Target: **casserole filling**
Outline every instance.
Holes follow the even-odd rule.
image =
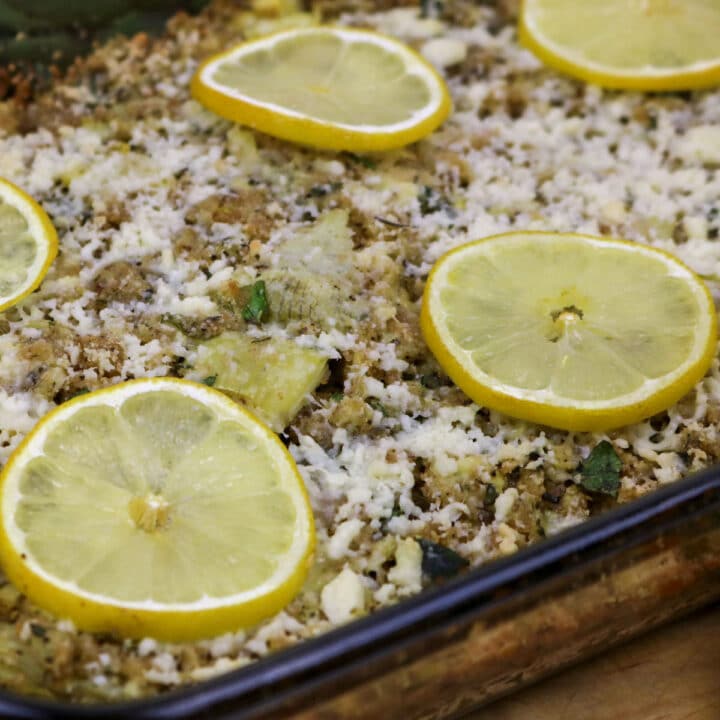
[[[0,587],[0,684],[15,691],[84,702],[142,697],[224,672],[399,600],[468,567],[501,557],[719,460],[720,372],[716,359],[704,380],[667,412],[609,433],[570,433],[515,420],[473,404],[442,372],[420,336],[420,299],[429,270],[443,252],[474,239],[516,229],[565,231],[623,237],[669,250],[701,275],[717,298],[720,273],[720,91],[650,95],[604,91],[549,71],[517,43],[513,3],[484,4],[455,0],[430,16],[386,2],[319,0],[310,14],[290,2],[256,0],[254,12],[218,1],[196,18],[176,15],[163,38],[113,39],[70,70],[68,77],[25,105],[13,100],[0,104],[2,174],[42,203],[59,232],[60,252],[39,290],[0,316],[0,463],[48,410],[78,394],[132,378],[172,376],[204,381],[254,409],[282,438],[297,463],[311,497],[317,530],[316,558],[303,590],[280,614],[253,629],[195,643],[174,644],[87,634],[37,609],[8,582]],[[268,137],[214,116],[189,97],[189,81],[201,60],[241,39],[321,18],[391,34],[418,49],[442,71],[453,96],[454,112],[439,130],[413,146],[374,155],[315,151]]]

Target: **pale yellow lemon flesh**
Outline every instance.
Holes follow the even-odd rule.
[[[644,245],[579,235],[544,233],[509,233],[464,245],[442,257],[433,268],[424,293],[421,322],[427,344],[450,377],[476,402],[523,419],[570,430],[603,430],[638,421],[672,405],[696,384],[708,370],[716,349],[717,323],[713,301],[702,280],[673,256]]]
[[[548,65],[584,80],[608,87],[652,91],[677,90],[709,87],[720,84],[720,48],[717,37],[720,26],[720,4],[715,0],[604,0],[596,2],[579,2],[575,0],[523,0],[519,27],[520,39]]]
[[[175,641],[206,637],[248,626],[279,611],[301,587],[314,544],[313,520],[303,483],[285,446],[265,425],[224,395],[205,386],[174,378],[131,381],[76,398],[48,414],[13,453],[1,476],[0,499],[3,523],[0,532],[0,559],[8,578],[41,607],[74,621],[78,628],[138,637],[149,636]]]
[[[198,70],[191,83],[192,94],[198,101],[219,115],[283,139],[320,148],[353,151],[385,150],[406,145],[427,135],[443,122],[450,110],[450,97],[444,82],[428,62],[406,45],[392,38],[365,30],[333,27],[312,27],[288,30],[243,43],[206,61]]]
[[[0,312],[20,301],[40,285],[57,253],[57,234],[45,211],[28,195],[22,190],[8,181],[0,179]]]

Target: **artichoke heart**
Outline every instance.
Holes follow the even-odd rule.
[[[285,323],[293,321],[311,323],[324,330],[337,329],[343,331],[351,329],[355,320],[363,314],[357,298],[355,285],[357,273],[353,264],[353,251],[352,232],[348,225],[348,213],[344,210],[332,210],[320,217],[312,226],[300,230],[274,248],[274,267],[261,275],[266,283],[270,305],[275,320]]]
[[[320,384],[326,380],[328,372],[326,357],[314,349],[301,347],[291,340],[280,338],[257,339],[238,332],[226,332],[200,345],[192,376],[197,379],[213,378],[212,385],[252,411],[278,433],[289,424],[304,404],[309,394]]]
[[[344,275],[352,268],[353,245],[352,232],[348,225],[348,211],[340,209],[327,211],[314,223],[310,226],[299,230],[278,245],[274,250],[276,256],[275,267],[293,270],[299,269],[323,275]]]

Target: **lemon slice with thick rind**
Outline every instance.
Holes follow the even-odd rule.
[[[519,418],[569,430],[604,430],[641,420],[673,405],[703,377],[715,356],[718,324],[713,300],[701,279],[670,254],[641,244],[580,235],[528,232],[499,235],[461,246],[437,260],[425,288],[421,316],[422,332],[435,357],[454,382],[478,403]]]
[[[0,560],[9,579],[40,607],[73,620],[80,629],[178,641],[212,636],[252,624],[281,610],[302,585],[314,545],[314,524],[305,489],[294,462],[278,437],[256,418],[222,394],[203,385],[176,379],[147,379],[128,382],[79,397],[59,407],[42,419],[11,457],[1,476]]]
[[[715,0],[605,0],[594,2],[579,2],[575,0],[524,0],[521,12],[519,29],[521,41],[550,66],[584,80],[612,88],[656,91],[689,89],[707,87],[720,83],[720,46],[717,39],[720,26],[720,3]]]
[[[335,27],[317,27],[288,30],[244,43],[209,59],[199,68],[192,81],[191,92],[197,100],[219,115],[277,137],[318,148],[355,151],[385,150],[409,144],[429,134],[443,122],[450,110],[450,97],[444,82],[429,63],[407,46],[391,38],[370,31]]]
[[[57,253],[58,244],[56,231],[44,210],[26,193],[8,181],[0,179],[0,312],[20,301],[40,285]]]

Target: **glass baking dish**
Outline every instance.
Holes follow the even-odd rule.
[[[297,646],[276,652],[252,665],[202,683],[147,700],[111,705],[74,706],[0,693],[0,716],[7,718],[198,719],[322,720],[401,717],[405,720],[453,718],[560,669],[720,597],[720,468],[709,470],[659,490],[506,558],[476,569],[451,582]]]

